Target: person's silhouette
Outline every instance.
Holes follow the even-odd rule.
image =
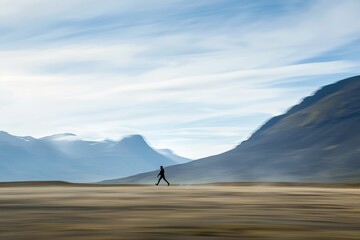
[[[166,180],[165,176],[165,172],[163,166],[160,166],[160,171],[158,175],[156,176],[159,177],[160,175],[160,178],[159,178],[157,183],[154,185],[158,185],[160,183],[161,179],[164,179],[167,183],[169,187],[170,183]]]

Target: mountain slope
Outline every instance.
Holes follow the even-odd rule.
[[[174,161],[179,164],[186,163],[191,162],[189,161],[193,161],[192,160],[175,154],[172,150],[168,149],[157,149],[157,153],[158,152],[168,158],[173,160]]]
[[[324,87],[292,108],[285,114],[272,118],[251,136],[248,140],[243,142],[234,149],[218,155],[166,168],[168,179],[175,183],[199,183],[225,181],[278,181],[301,182],[360,182],[360,76],[355,76]],[[106,181],[112,183],[153,183],[157,172],[150,172],[122,179]]]
[[[76,135],[68,133],[64,134],[58,134],[38,139],[30,137],[21,137],[13,136],[5,132],[0,132],[0,181],[23,181],[56,180],[82,182],[96,181],[108,178],[122,176],[127,176],[142,172],[156,169],[161,165],[167,166],[176,164],[176,162],[160,154],[151,148],[140,135],[135,135],[129,136],[119,141],[103,141],[101,142],[80,140]]]

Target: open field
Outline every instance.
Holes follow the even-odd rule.
[[[86,240],[103,239],[245,239],[360,239],[360,188],[356,185],[339,187],[268,185],[234,185],[230,184],[179,186],[110,186],[58,184],[0,184],[0,240],[15,239],[82,239]]]

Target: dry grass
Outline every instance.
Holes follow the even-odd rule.
[[[342,188],[301,186],[216,185],[180,186],[106,186],[38,185],[34,186],[22,185],[15,187],[11,185],[0,185],[0,240],[15,239],[82,239],[86,240],[103,239],[245,239],[360,239],[360,190],[357,186]]]

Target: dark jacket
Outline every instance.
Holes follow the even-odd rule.
[[[164,177],[165,176],[164,171],[164,169],[161,169],[158,175],[159,176]]]

